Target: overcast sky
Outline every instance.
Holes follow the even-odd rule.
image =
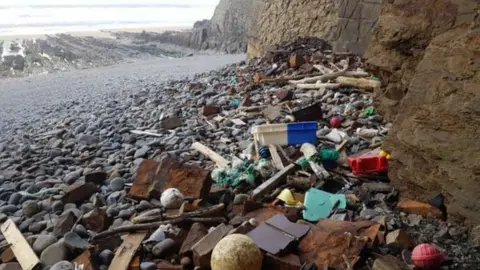
[[[111,5],[134,4],[144,5],[147,4],[153,4],[157,5],[166,4],[185,5],[206,6],[210,6],[218,4],[219,0],[67,0],[26,0],[4,1],[0,1],[6,3],[0,3],[0,6],[11,6],[34,5],[103,5],[107,4]]]

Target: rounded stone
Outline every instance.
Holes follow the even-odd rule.
[[[52,211],[55,212],[63,212],[64,207],[64,203],[61,201],[57,201],[53,203],[52,207]]]
[[[187,267],[191,265],[192,264],[192,260],[188,257],[183,257],[180,262],[181,265],[185,267]]]
[[[72,263],[68,261],[61,261],[53,265],[50,269],[51,270],[74,270],[74,267]]]
[[[22,210],[24,215],[28,217],[31,217],[41,211],[41,208],[37,201],[27,201],[22,204]]]
[[[109,188],[113,191],[120,191],[124,189],[125,182],[126,181],[122,178],[116,177],[118,178],[115,178],[110,181]]]
[[[13,193],[10,197],[8,201],[8,204],[15,205],[17,205],[20,201],[22,197],[22,195],[18,193]]]
[[[55,236],[51,235],[41,235],[37,237],[37,238],[34,242],[32,248],[36,253],[40,254],[48,247],[56,242],[57,242],[57,238]]]
[[[174,188],[170,188],[166,190],[161,194],[161,198],[160,200],[163,207],[170,209],[179,209],[182,204],[184,200],[184,196],[183,195],[178,189]]]
[[[219,241],[213,250],[211,258],[211,270],[241,270],[245,269],[254,270],[260,270],[262,266],[263,256],[259,248],[252,239],[247,236],[239,234],[232,234]]]
[[[142,262],[140,265],[140,270],[155,270],[157,269],[157,265],[155,263],[151,262]]]
[[[53,265],[59,262],[60,261],[69,259],[69,251],[62,241],[59,241],[49,246],[41,253],[40,260],[46,265]]]
[[[109,266],[114,257],[114,253],[110,250],[108,249],[104,249],[106,250],[101,251],[99,255],[99,257],[103,265]]]
[[[173,239],[168,238],[166,239],[165,239],[155,245],[152,250],[152,254],[157,257],[160,257],[165,256],[174,249],[176,243],[175,242]]]

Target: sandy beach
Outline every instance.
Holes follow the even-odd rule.
[[[82,31],[83,30],[65,32],[50,34],[46,34],[40,33],[36,34],[34,33],[30,34],[8,35],[0,35],[0,41],[24,40],[33,39],[43,39],[49,36],[54,36],[58,34],[68,34],[77,37],[85,37],[108,38],[115,38],[112,33],[124,32],[137,33],[141,33],[142,31],[153,32],[161,33],[167,31],[178,31],[187,30],[192,27],[188,25],[178,25],[180,26],[156,27],[151,27],[114,28],[94,30]]]

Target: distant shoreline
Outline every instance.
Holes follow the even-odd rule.
[[[41,33],[37,34],[13,35],[0,35],[0,41],[9,41],[31,39],[40,39],[44,38],[48,36],[54,36],[60,34],[67,34],[78,37],[87,37],[89,36],[99,38],[115,38],[114,33],[122,32],[139,33],[143,31],[161,33],[167,31],[180,31],[192,29],[192,25],[180,25],[178,26],[160,26],[156,27],[152,26],[146,27],[133,27],[113,28],[93,30],[87,30],[69,31],[61,32],[50,34],[45,34]]]

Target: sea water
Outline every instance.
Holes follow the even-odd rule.
[[[144,28],[167,27],[191,27],[195,21],[210,18],[219,0],[12,0],[0,0],[0,36],[42,34],[50,34],[80,31],[91,31],[103,29]]]

